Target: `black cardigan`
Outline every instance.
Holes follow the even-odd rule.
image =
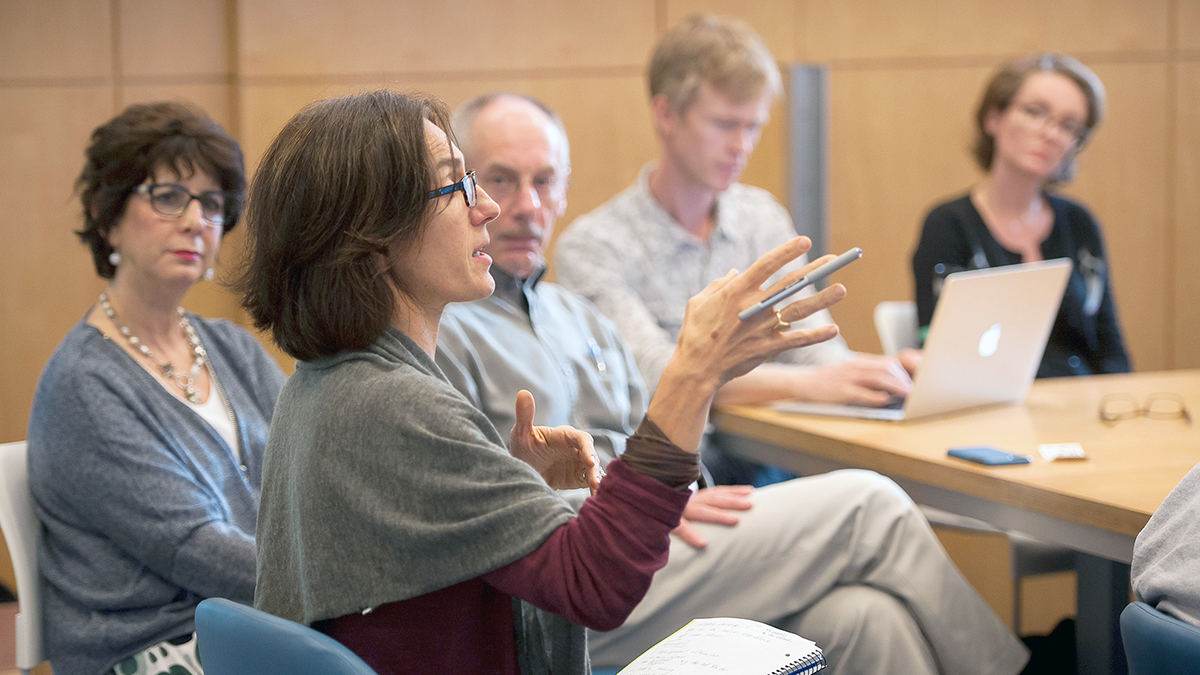
[[[1129,372],[1131,368],[1112,296],[1103,241],[1097,222],[1083,206],[1058,196],[1046,195],[1054,215],[1052,231],[1040,247],[1045,259],[1069,257],[1074,266],[1037,375],[1043,377]],[[946,274],[964,270],[1021,263],[1021,255],[1005,249],[990,233],[968,194],[935,207],[926,217],[921,237],[912,259],[919,323],[923,327],[930,325],[937,299],[935,289]],[[944,267],[934,271],[939,262]]]

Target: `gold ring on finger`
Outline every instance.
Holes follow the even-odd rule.
[[[775,315],[777,320],[772,329],[777,332],[782,332],[787,330],[791,327],[791,323],[783,319],[779,310],[775,310]]]

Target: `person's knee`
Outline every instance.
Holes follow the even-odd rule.
[[[936,673],[937,669],[930,649],[918,625],[904,604],[888,593],[863,585],[838,586],[801,615],[797,628],[801,635],[813,640],[824,650],[833,673],[883,672]]]
[[[845,483],[843,489],[846,495],[854,495],[854,499],[870,514],[919,514],[919,510],[904,490],[892,480],[873,471],[854,469],[836,471],[839,480]]]
[[[884,635],[893,633],[912,623],[909,613],[901,602],[889,594],[868,586],[850,585],[833,589],[822,602],[830,606],[824,613],[830,631],[856,640],[863,636]]]
[[[813,513],[826,522],[867,523],[874,529],[881,527],[890,528],[898,520],[914,518],[924,519],[919,509],[902,489],[890,479],[872,471],[856,469],[844,469],[776,484],[757,491],[756,503],[770,504],[772,508]]]
[[[861,469],[847,469],[837,472],[846,475],[847,480],[853,481],[863,493],[879,499],[911,503],[911,500],[905,491],[891,479],[873,471]]]

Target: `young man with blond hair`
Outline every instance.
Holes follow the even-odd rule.
[[[696,14],[668,31],[657,47],[648,70],[652,116],[661,147],[658,161],[644,167],[635,184],[593,211],[577,219],[560,237],[555,257],[558,280],[563,286],[590,299],[615,322],[631,345],[646,383],[652,390],[673,351],[687,299],[732,268],[746,269],[752,261],[796,234],[789,214],[768,191],[736,183],[758,141],[772,104],[782,90],[779,70],[759,36],[742,21]],[[722,387],[714,401],[718,404],[752,404],[784,399],[877,405],[908,393],[919,356],[907,352],[902,359],[851,352],[840,337],[821,344],[789,352]],[[806,328],[834,323],[824,310],[800,322]],[[805,264],[801,259],[780,274]]]

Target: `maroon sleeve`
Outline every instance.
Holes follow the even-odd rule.
[[[520,559],[483,575],[483,580],[491,586],[540,608],[563,616],[573,623],[601,631],[613,630],[621,625],[646,593],[654,573],[667,563],[670,530],[678,526],[691,493],[678,491],[654,479],[634,471],[618,458],[611,463],[596,495],[586,500],[577,516],[555,530],[539,548]]]

